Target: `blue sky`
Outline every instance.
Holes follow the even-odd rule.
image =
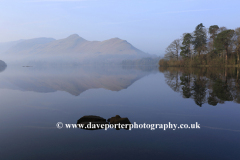
[[[0,42],[13,41],[13,40],[34,38],[41,37],[50,37],[58,39],[64,38],[75,33],[88,40],[96,40],[100,41],[116,37],[126,40],[142,51],[153,54],[163,55],[166,47],[175,39],[180,38],[183,33],[192,32],[199,23],[203,23],[204,26],[208,27],[214,25],[224,26],[230,29],[234,29],[240,26],[239,18],[240,16],[240,0],[230,0],[226,1],[220,0],[167,0],[163,1],[159,0],[0,0]]]

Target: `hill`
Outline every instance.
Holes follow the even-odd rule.
[[[8,55],[32,56],[44,57],[48,56],[53,57],[61,57],[61,59],[66,59],[61,56],[64,56],[70,59],[69,57],[80,60],[95,61],[95,60],[100,61],[120,61],[124,59],[138,59],[143,57],[147,57],[150,55],[143,52],[136,48],[128,42],[124,40],[117,38],[113,38],[108,40],[102,41],[89,41],[83,38],[76,34],[73,34],[66,38],[62,39],[56,40],[52,38],[38,38],[26,40],[19,42],[15,45],[11,46],[8,50],[4,52],[4,55]]]

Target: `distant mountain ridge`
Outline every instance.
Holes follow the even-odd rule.
[[[10,49],[12,47],[25,40],[20,39],[22,40],[8,42],[4,42],[0,43],[0,53],[3,53]]]
[[[14,54],[19,53],[17,54],[21,53],[25,53],[26,54],[31,53],[35,50],[36,50],[41,47],[42,47],[42,45],[49,43],[53,41],[55,41],[55,39],[51,38],[46,38],[42,37],[44,38],[38,38],[26,40],[21,41],[14,45],[5,52],[8,53],[16,53]]]
[[[112,59],[116,58],[119,59],[129,59],[127,58],[133,59],[146,57],[150,55],[136,48],[128,42],[124,40],[118,38],[114,38],[103,41],[89,41],[83,38],[76,34],[73,34],[66,38],[62,39],[56,40],[52,38],[38,38],[26,40],[19,41],[14,45],[13,45],[3,52],[3,54],[8,55],[72,55],[83,58],[94,58],[98,57]],[[1,43],[0,45],[0,52],[1,50]]]

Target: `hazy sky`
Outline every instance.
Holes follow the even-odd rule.
[[[116,37],[126,40],[142,51],[147,52],[152,54],[163,55],[166,47],[176,38],[180,38],[183,33],[192,32],[199,23],[203,23],[204,26],[208,27],[211,25],[225,26],[230,29],[234,29],[240,26],[240,8],[240,0],[0,0],[0,42],[13,41],[13,40],[34,38],[41,37],[50,37],[58,39],[64,38],[75,33],[88,40],[98,40],[100,41]]]

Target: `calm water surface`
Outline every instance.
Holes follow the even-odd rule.
[[[34,67],[8,66],[4,71],[0,72],[0,126],[0,159],[6,160],[61,159],[71,160],[76,159],[149,159],[212,159],[227,159],[236,160],[240,159],[240,93],[237,69],[200,69],[192,70],[159,68],[150,67],[136,68],[116,66],[106,67],[98,66],[86,67]],[[168,129],[164,131],[160,129],[153,130],[147,129],[117,130],[113,129],[92,131],[79,129],[56,129],[56,122],[76,124],[77,120],[86,115],[96,115],[107,119],[116,115],[127,118],[133,123],[161,124],[166,123],[185,124],[200,123],[200,129]]]

